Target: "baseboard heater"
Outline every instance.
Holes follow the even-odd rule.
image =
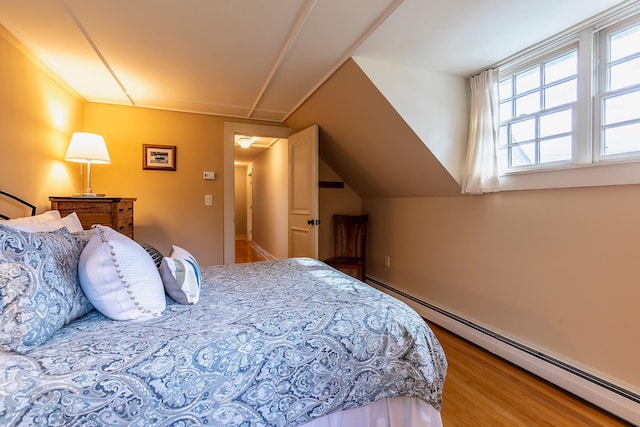
[[[429,303],[380,281],[370,277],[366,277],[367,283],[397,295],[416,310],[420,314],[427,319],[462,337],[534,374],[539,376],[564,389],[617,416],[636,425],[640,425],[640,414],[637,409],[640,404],[640,395],[534,349]]]

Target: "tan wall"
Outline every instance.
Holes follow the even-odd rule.
[[[139,108],[91,103],[85,105],[85,131],[103,134],[113,162],[109,165],[100,165],[91,170],[94,191],[105,193],[110,196],[137,197],[134,222],[136,241],[151,243],[165,254],[169,253],[172,245],[178,245],[190,251],[202,265],[222,264],[223,214],[223,118]],[[177,171],[142,170],[142,144],[173,145],[177,146],[176,157]],[[202,180],[203,171],[216,171],[216,180]],[[204,194],[213,195],[213,206],[204,206]]]
[[[370,215],[370,243],[368,250],[368,275],[422,299],[602,377],[633,390],[640,389],[640,371],[637,358],[640,348],[636,327],[640,323],[638,269],[640,232],[636,222],[640,215],[640,185],[596,188],[510,192],[470,197],[387,199],[368,199],[363,201],[363,210]],[[391,256],[391,268],[384,268],[384,255]]]
[[[106,140],[112,161],[111,165],[100,165],[94,168],[92,178],[94,190],[113,196],[138,197],[135,207],[135,240],[152,244],[165,254],[169,252],[172,244],[183,247],[191,252],[202,265],[222,264],[223,260],[223,154],[224,122],[229,120],[221,117],[92,103],[85,104],[85,131],[101,133]],[[142,144],[176,145],[177,149],[177,171],[142,170]],[[203,171],[216,171],[216,180],[203,180]],[[213,195],[213,206],[204,206],[204,194]]]
[[[321,222],[318,233],[318,258],[323,260],[333,256],[333,235],[332,216],[335,214],[360,215],[362,208],[362,200],[353,190],[350,186],[345,183],[344,188],[320,188],[318,192],[319,216]],[[320,159],[318,163],[318,175],[320,181],[336,181],[343,182],[342,178],[337,175],[325,162]]]
[[[247,189],[248,181],[247,176],[248,170],[247,166],[235,166],[234,171],[235,179],[234,183],[235,187],[235,235],[239,238],[246,238],[248,233],[247,230]]]
[[[288,230],[288,140],[280,139],[252,163],[253,171],[253,241],[262,248],[275,257],[280,259],[288,257],[288,244],[287,240]]]
[[[78,175],[79,167],[78,163],[70,163],[63,160],[71,134],[75,131],[82,130],[82,101],[70,94],[25,56],[16,46],[12,37],[0,25],[0,64],[2,64],[2,77],[0,81],[0,189],[18,196],[36,205],[39,213],[50,208],[48,195],[69,195],[75,188],[78,192],[82,183],[82,177]],[[25,212],[8,212],[0,206],[0,210],[14,216],[26,214]]]

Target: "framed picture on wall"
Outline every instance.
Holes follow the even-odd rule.
[[[176,146],[161,145],[143,144],[143,169],[148,170],[161,170],[176,171]]]

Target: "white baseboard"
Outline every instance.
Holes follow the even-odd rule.
[[[546,355],[483,327],[407,294],[374,279],[367,277],[367,283],[380,290],[406,303],[423,317],[461,337],[506,360],[578,396],[612,414],[635,425],[640,425],[640,396],[628,390]]]
[[[276,260],[279,259],[264,249],[254,242],[251,243],[256,251],[257,252],[268,260]]]

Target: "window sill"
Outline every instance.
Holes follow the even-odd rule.
[[[572,166],[558,169],[542,169],[527,171],[521,171],[500,176],[500,191],[507,191],[541,189],[586,187],[618,185],[640,184],[640,161],[633,161]]]

